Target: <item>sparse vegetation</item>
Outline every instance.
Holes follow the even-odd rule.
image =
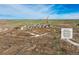
[[[5,27],[11,28],[11,29],[4,32],[0,32],[0,54],[3,55],[1,54],[16,55],[29,55],[27,54],[36,55],[42,55],[40,54],[44,55],[48,54],[46,55],[53,55],[68,54],[66,55],[71,54],[71,55],[74,54],[79,54],[79,47],[77,47],[69,43],[62,40],[61,40],[60,36],[61,34],[60,29],[63,27],[74,28],[74,30],[75,28],[74,33],[78,33],[78,34],[74,34],[74,38],[76,42],[79,42],[78,38],[79,38],[79,29],[78,29],[79,27],[75,25],[79,23],[79,20],[49,20],[49,24],[53,27],[51,28],[40,28],[29,30],[21,30],[14,28],[20,26],[20,25],[24,25],[29,24],[27,25],[34,24],[45,24],[45,21],[43,20],[10,20],[2,21],[1,19],[0,24],[0,26]],[[41,34],[45,33],[46,33],[45,35],[41,35]],[[36,34],[38,34],[37,36],[33,36]]]

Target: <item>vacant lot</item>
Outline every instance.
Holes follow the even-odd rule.
[[[49,24],[53,27],[48,29],[42,28],[38,29],[26,30],[10,30],[2,32],[0,32],[0,54],[3,55],[30,55],[28,54],[33,55],[53,55],[68,54],[66,55],[71,54],[71,55],[74,54],[79,54],[79,47],[77,47],[69,43],[64,41],[65,40],[61,40],[60,36],[61,34],[60,29],[63,27],[74,28],[74,33],[78,33],[76,34],[74,34],[74,36],[75,42],[79,43],[79,29],[78,29],[79,27],[77,25],[79,22],[79,20],[59,20],[61,21],[57,20],[49,20]],[[9,27],[13,29],[15,27],[20,25],[24,25],[29,24],[27,25],[34,24],[46,24],[46,21],[44,20],[5,20],[7,21],[3,20],[5,21],[0,21],[0,27],[6,27],[10,28]]]

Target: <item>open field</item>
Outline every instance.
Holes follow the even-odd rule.
[[[49,23],[51,27],[49,28],[33,28],[26,30],[22,30],[15,28],[18,27],[25,25],[29,25],[28,26],[36,24],[46,24],[46,21],[44,20],[3,20],[5,21],[0,20],[0,27],[1,31],[0,29],[0,54],[3,55],[30,55],[28,54],[33,55],[59,55],[63,54],[64,56],[64,54],[68,55],[79,54],[79,47],[73,45],[63,40],[61,40],[61,33],[60,29],[64,27],[67,28],[73,28],[74,30],[73,39],[71,40],[73,40],[78,43],[79,43],[79,20],[49,20],[48,23],[48,25]],[[5,30],[3,30],[1,29],[2,28],[9,28]]]
[[[42,19],[40,20],[8,20],[8,23],[11,24],[17,24],[15,25],[22,24],[37,24],[42,23],[46,23],[45,19],[46,20],[45,18],[44,20]],[[60,24],[65,22],[65,21],[69,23],[79,23],[79,20],[49,20],[49,23],[52,24],[56,24],[60,23]],[[7,21],[7,20],[6,19],[6,21]]]

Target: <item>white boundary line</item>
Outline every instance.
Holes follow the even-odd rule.
[[[79,44],[75,42],[71,41],[71,39],[63,39],[63,40],[72,44],[75,46],[79,47]]]
[[[49,33],[39,34],[41,35],[30,32],[26,32],[29,33],[34,36],[31,37],[36,37],[43,36]]]

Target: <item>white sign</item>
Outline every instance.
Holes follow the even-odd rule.
[[[73,28],[61,28],[61,39],[72,39],[73,37]]]

